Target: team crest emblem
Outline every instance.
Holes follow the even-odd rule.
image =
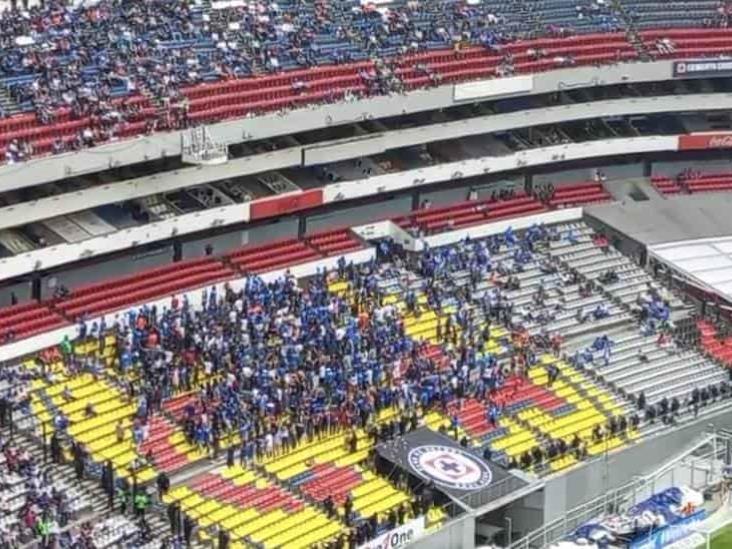
[[[436,484],[448,488],[469,491],[481,489],[490,484],[492,480],[492,473],[488,466],[480,459],[461,449],[452,447],[435,445],[415,447],[408,454],[408,462],[416,472],[430,479]]]

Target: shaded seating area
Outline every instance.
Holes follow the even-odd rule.
[[[683,193],[684,189],[673,179],[664,175],[652,175],[651,180],[654,187],[662,194],[667,195],[671,195]]]
[[[665,175],[654,175],[651,179],[652,183],[657,190],[663,194],[667,194],[671,195],[684,193],[691,194],[713,192],[724,192],[732,190],[732,173],[705,173],[689,169],[682,172],[673,178]]]
[[[331,256],[351,252],[363,248],[362,244],[350,229],[338,229],[336,230],[317,233],[311,236],[306,236],[305,239],[308,244],[319,252],[324,256]]]
[[[286,268],[295,265],[318,259],[320,254],[305,242],[293,238],[263,245],[247,246],[228,255],[227,259],[230,264],[241,272],[246,273],[261,273],[267,271]]]

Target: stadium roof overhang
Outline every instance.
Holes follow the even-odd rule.
[[[665,264],[692,283],[702,289],[720,296],[729,302],[732,302],[732,236],[687,240],[651,246],[648,248],[650,256]]]

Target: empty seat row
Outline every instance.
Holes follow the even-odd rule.
[[[243,248],[229,255],[228,260],[237,268],[243,272],[259,273],[272,270],[289,267],[298,264],[317,259],[321,257],[319,253],[304,242],[295,239],[291,239],[272,244]]]
[[[608,201],[612,198],[601,183],[583,183],[581,184],[561,186],[556,189],[549,203],[553,207],[567,206],[573,206]]]
[[[125,307],[151,299],[165,297],[178,292],[231,279],[235,273],[231,268],[215,260],[209,259],[188,263],[174,264],[144,272],[117,280],[96,284],[79,289],[57,303],[56,307],[68,317],[76,317],[83,314],[97,314]]]
[[[350,230],[336,230],[307,237],[306,241],[312,247],[325,256],[329,256],[337,254],[342,254],[362,248],[362,244]]]

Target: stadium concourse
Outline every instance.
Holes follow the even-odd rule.
[[[354,231],[337,231],[306,242],[335,250],[325,256],[301,253],[303,242],[286,242],[235,253],[207,279],[178,275],[193,291],[177,284],[171,299],[129,308],[152,294],[126,288],[157,277],[146,272],[133,282],[111,281],[44,305],[55,315],[76,319],[79,335],[3,369],[2,422],[48,442],[50,463],[70,462],[78,479],[97,478],[100,485],[88,490],[113,510],[113,525],[77,530],[85,514],[44,504],[33,491],[12,495],[23,512],[24,528],[7,528],[4,539],[98,539],[137,547],[212,543],[220,547],[353,547],[402,528],[422,537],[464,512],[452,493],[490,487],[490,478],[517,478],[526,484],[620,449],[730,403],[727,371],[702,353],[688,306],[581,221],[581,210],[567,209],[486,223],[485,218],[456,230],[460,207],[443,212],[450,220],[410,248],[389,237],[366,242]],[[380,466],[375,449],[426,431],[445,438],[424,446],[409,470]],[[473,475],[471,467],[486,468],[489,479],[461,485],[459,474]],[[501,203],[471,203],[471,211],[500,213]],[[448,483],[436,467],[466,468]],[[20,462],[43,459],[36,443]],[[239,259],[250,266],[243,277],[232,270]],[[396,235],[412,223],[387,222]],[[309,265],[309,275],[298,280],[292,273]],[[114,295],[131,295],[123,310]],[[9,461],[16,459],[12,445],[5,450]]]
[[[365,97],[401,93],[442,84],[547,71],[559,68],[672,58],[682,59],[715,56],[729,46],[728,26],[731,9],[727,0],[699,0],[669,3],[645,0],[548,2],[532,3],[490,0],[463,3],[386,1],[367,3],[350,0],[305,2],[246,3],[230,0],[192,2],[99,0],[90,4],[50,0],[42,3],[14,2],[0,16],[3,46],[0,56],[0,148],[7,163],[18,163],[34,156],[78,150],[113,140],[327,102],[350,101]]]

